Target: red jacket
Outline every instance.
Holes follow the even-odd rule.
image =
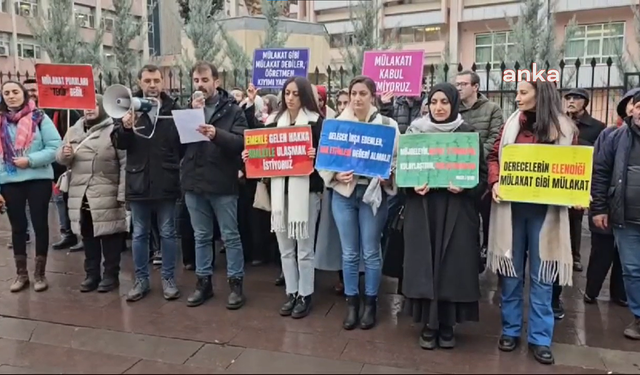
[[[487,156],[488,176],[488,186],[490,190],[494,184],[499,181],[500,173],[500,165],[499,154],[504,125],[503,125],[491,151]],[[521,128],[519,133],[516,138],[515,143],[520,144],[536,144],[538,142],[534,135],[530,130]],[[573,141],[574,146],[578,144],[577,131]]]

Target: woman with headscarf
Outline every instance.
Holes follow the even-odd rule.
[[[85,255],[84,265],[86,277],[80,286],[80,292],[107,292],[117,289],[119,282],[120,263],[123,240],[127,229],[124,205],[125,199],[125,179],[126,151],[116,150],[111,141],[110,135],[113,129],[113,122],[103,108],[101,95],[96,95],[96,108],[92,110],[85,110],[84,115],[66,134],[62,145],[57,152],[57,162],[70,168],[69,195],[69,216],[74,233],[82,233]],[[101,276],[100,260],[103,259],[104,271]]]
[[[430,188],[427,180],[422,186],[406,189],[406,200],[404,214],[404,244],[405,242],[403,293],[408,300],[407,306],[416,322],[425,323],[419,339],[419,345],[424,349],[451,348],[455,346],[454,325],[466,321],[479,321],[479,302],[480,294],[478,268],[480,248],[478,233],[480,228],[479,214],[476,202],[486,189],[486,166],[479,142],[479,184],[473,189],[462,189],[452,184],[447,188]],[[434,86],[428,96],[430,115],[416,120],[409,126],[406,134],[443,133],[474,133],[473,127],[463,121],[459,113],[460,100],[458,92],[452,84],[442,83]]]
[[[30,99],[25,87],[18,82],[9,80],[4,82],[1,87],[0,116],[0,186],[0,210],[6,209],[7,214],[11,227],[14,258],[17,271],[17,277],[10,287],[10,292],[18,292],[27,288],[30,284],[27,267],[27,252],[26,245],[28,229],[26,214],[26,207],[28,204],[36,239],[35,254],[34,290],[39,293],[49,288],[45,275],[49,242],[48,210],[52,191],[52,180],[54,176],[52,164],[55,160],[55,153],[61,141],[58,132],[50,118],[39,109],[34,101]]]
[[[325,86],[317,85],[313,85],[313,90],[317,100],[318,106],[323,117],[327,119],[332,119],[336,117],[336,113],[334,110],[327,106],[327,89]]]

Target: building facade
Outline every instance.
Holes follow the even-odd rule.
[[[29,25],[29,18],[40,17],[47,14],[50,4],[50,0],[0,0],[0,73],[33,72],[35,62],[49,62],[45,52],[33,37]],[[105,64],[109,63],[113,58],[113,30],[115,19],[115,11],[112,0],[76,0],[74,4],[74,9],[71,21],[80,24],[83,36],[87,42],[94,39],[97,27],[103,26],[105,30],[102,51]],[[158,39],[153,32],[153,23],[147,23],[149,34],[141,36],[141,40],[132,42],[131,48],[139,49],[142,58],[147,59],[150,52],[150,45]],[[133,0],[132,14],[143,20],[150,18],[147,11],[147,0]]]
[[[488,0],[371,0],[378,3],[380,32],[386,38],[401,45],[403,49],[420,49],[425,51],[425,65],[446,62],[454,65],[459,63],[467,69],[475,62],[480,73],[486,74],[485,67],[488,62],[499,72],[500,57],[514,45],[508,19],[518,17],[522,1]],[[632,7],[638,8],[638,1],[620,0],[592,0],[586,1],[546,0],[555,4],[554,11],[556,37],[558,41],[564,40],[566,27],[574,16],[578,27],[572,38],[566,40],[565,61],[570,71],[577,58],[581,59],[583,67],[590,69],[588,74],[578,74],[578,85],[591,86],[592,76],[590,63],[593,58],[597,64],[593,78],[595,87],[605,83],[608,70],[605,63],[608,57],[614,57],[623,50],[631,61],[640,61],[640,51],[635,39],[635,25]],[[291,6],[291,18],[324,24],[329,34],[332,64],[339,65],[343,62],[340,49],[353,31],[353,24],[350,20],[349,5],[357,5],[358,1],[336,0],[299,0]],[[610,85],[622,84],[622,76],[613,65]]]

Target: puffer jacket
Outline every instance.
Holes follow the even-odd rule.
[[[400,133],[404,134],[411,123],[416,119],[421,118],[421,110],[422,98],[418,97],[413,98],[411,104],[407,98],[407,97],[402,96],[397,98],[393,104],[393,116],[388,116],[388,110],[380,110],[381,114],[386,116],[391,117],[397,122]]]
[[[125,197],[125,181],[126,151],[117,149],[113,146],[110,135],[114,127],[112,119],[108,118],[86,131],[83,118],[69,129],[65,136],[63,144],[70,144],[75,151],[71,157],[64,157],[61,146],[57,152],[56,159],[61,164],[71,168],[71,177],[69,185],[69,191],[68,210],[73,232],[80,233],[80,211],[85,195],[92,215],[94,237],[123,232],[127,232],[126,217],[124,205]],[[81,142],[88,137],[89,138],[78,148]]]
[[[465,123],[472,126],[479,134],[480,140],[483,145],[484,151],[484,155],[488,155],[492,151],[494,144],[500,133],[501,128],[504,122],[504,118],[502,110],[499,105],[491,101],[485,96],[479,93],[478,99],[471,108],[467,108],[462,105],[460,107],[460,113]]]

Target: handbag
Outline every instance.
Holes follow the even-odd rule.
[[[262,210],[270,212],[271,208],[270,195],[266,183],[262,181],[258,181],[256,188],[256,192],[254,198],[253,207]]]
[[[402,205],[398,211],[393,217],[391,217],[385,230],[385,234],[382,247],[383,265],[382,274],[388,277],[395,278],[402,278],[404,269],[403,265],[404,261],[404,205]]]
[[[71,169],[69,168],[62,174],[61,174],[56,183],[56,185],[60,191],[64,193],[68,193],[71,179]],[[92,134],[90,134],[81,141],[75,149],[74,153],[83,145],[90,139]]]

